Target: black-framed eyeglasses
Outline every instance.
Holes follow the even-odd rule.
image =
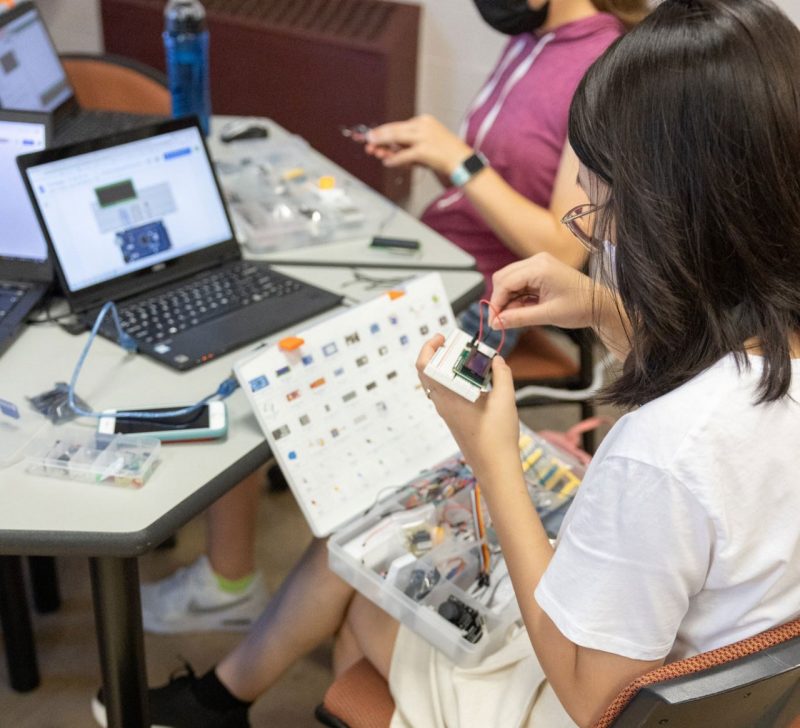
[[[594,220],[588,220],[589,216],[594,215],[599,210],[601,206],[593,203],[585,203],[576,206],[571,209],[562,217],[561,221],[576,238],[589,250],[594,252],[598,247],[598,241],[593,235]]]

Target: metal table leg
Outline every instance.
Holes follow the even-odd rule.
[[[38,613],[45,614],[57,611],[60,607],[61,601],[55,558],[50,556],[29,556],[28,563],[31,581],[34,605]]]
[[[18,692],[27,692],[36,688],[40,682],[30,615],[22,569],[21,556],[0,556],[0,624],[3,630],[8,668],[11,687]]]
[[[146,697],[146,679],[137,558],[95,557],[89,559],[92,585],[95,620],[103,679],[105,702],[109,728],[146,728],[150,725]]]

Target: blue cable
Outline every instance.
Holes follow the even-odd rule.
[[[102,307],[91,330],[89,337],[75,367],[68,386],[68,404],[72,411],[78,415],[97,419],[109,416],[109,412],[99,412],[83,409],[75,403],[75,392],[77,381],[90,349],[107,314],[111,312],[119,343],[128,353],[136,353],[137,349],[136,343],[132,337],[123,331],[117,310],[113,302],[108,301]],[[124,411],[118,411],[113,414],[116,418],[137,419],[160,419],[191,414],[201,408],[216,396],[224,400],[240,386],[234,377],[230,377],[221,383],[215,392],[193,405],[173,410],[160,412]]]

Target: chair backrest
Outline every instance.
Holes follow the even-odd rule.
[[[169,116],[171,107],[171,100],[165,75],[139,62],[113,55],[65,54],[61,58],[69,81],[75,91],[77,101],[83,109]]]
[[[797,721],[800,716],[800,618],[737,643],[663,666],[647,673],[634,681],[622,691],[593,728],[645,728],[678,725],[682,728],[705,728],[712,725],[736,728],[799,728]]]

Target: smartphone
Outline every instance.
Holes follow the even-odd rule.
[[[164,441],[172,442],[216,439],[224,436],[227,432],[228,422],[226,404],[221,401],[213,401],[196,410],[184,415],[147,418],[117,418],[115,410],[109,410],[98,422],[98,432],[106,434],[138,434],[152,436]],[[174,406],[139,410],[157,415],[161,413],[181,409],[181,406]]]

